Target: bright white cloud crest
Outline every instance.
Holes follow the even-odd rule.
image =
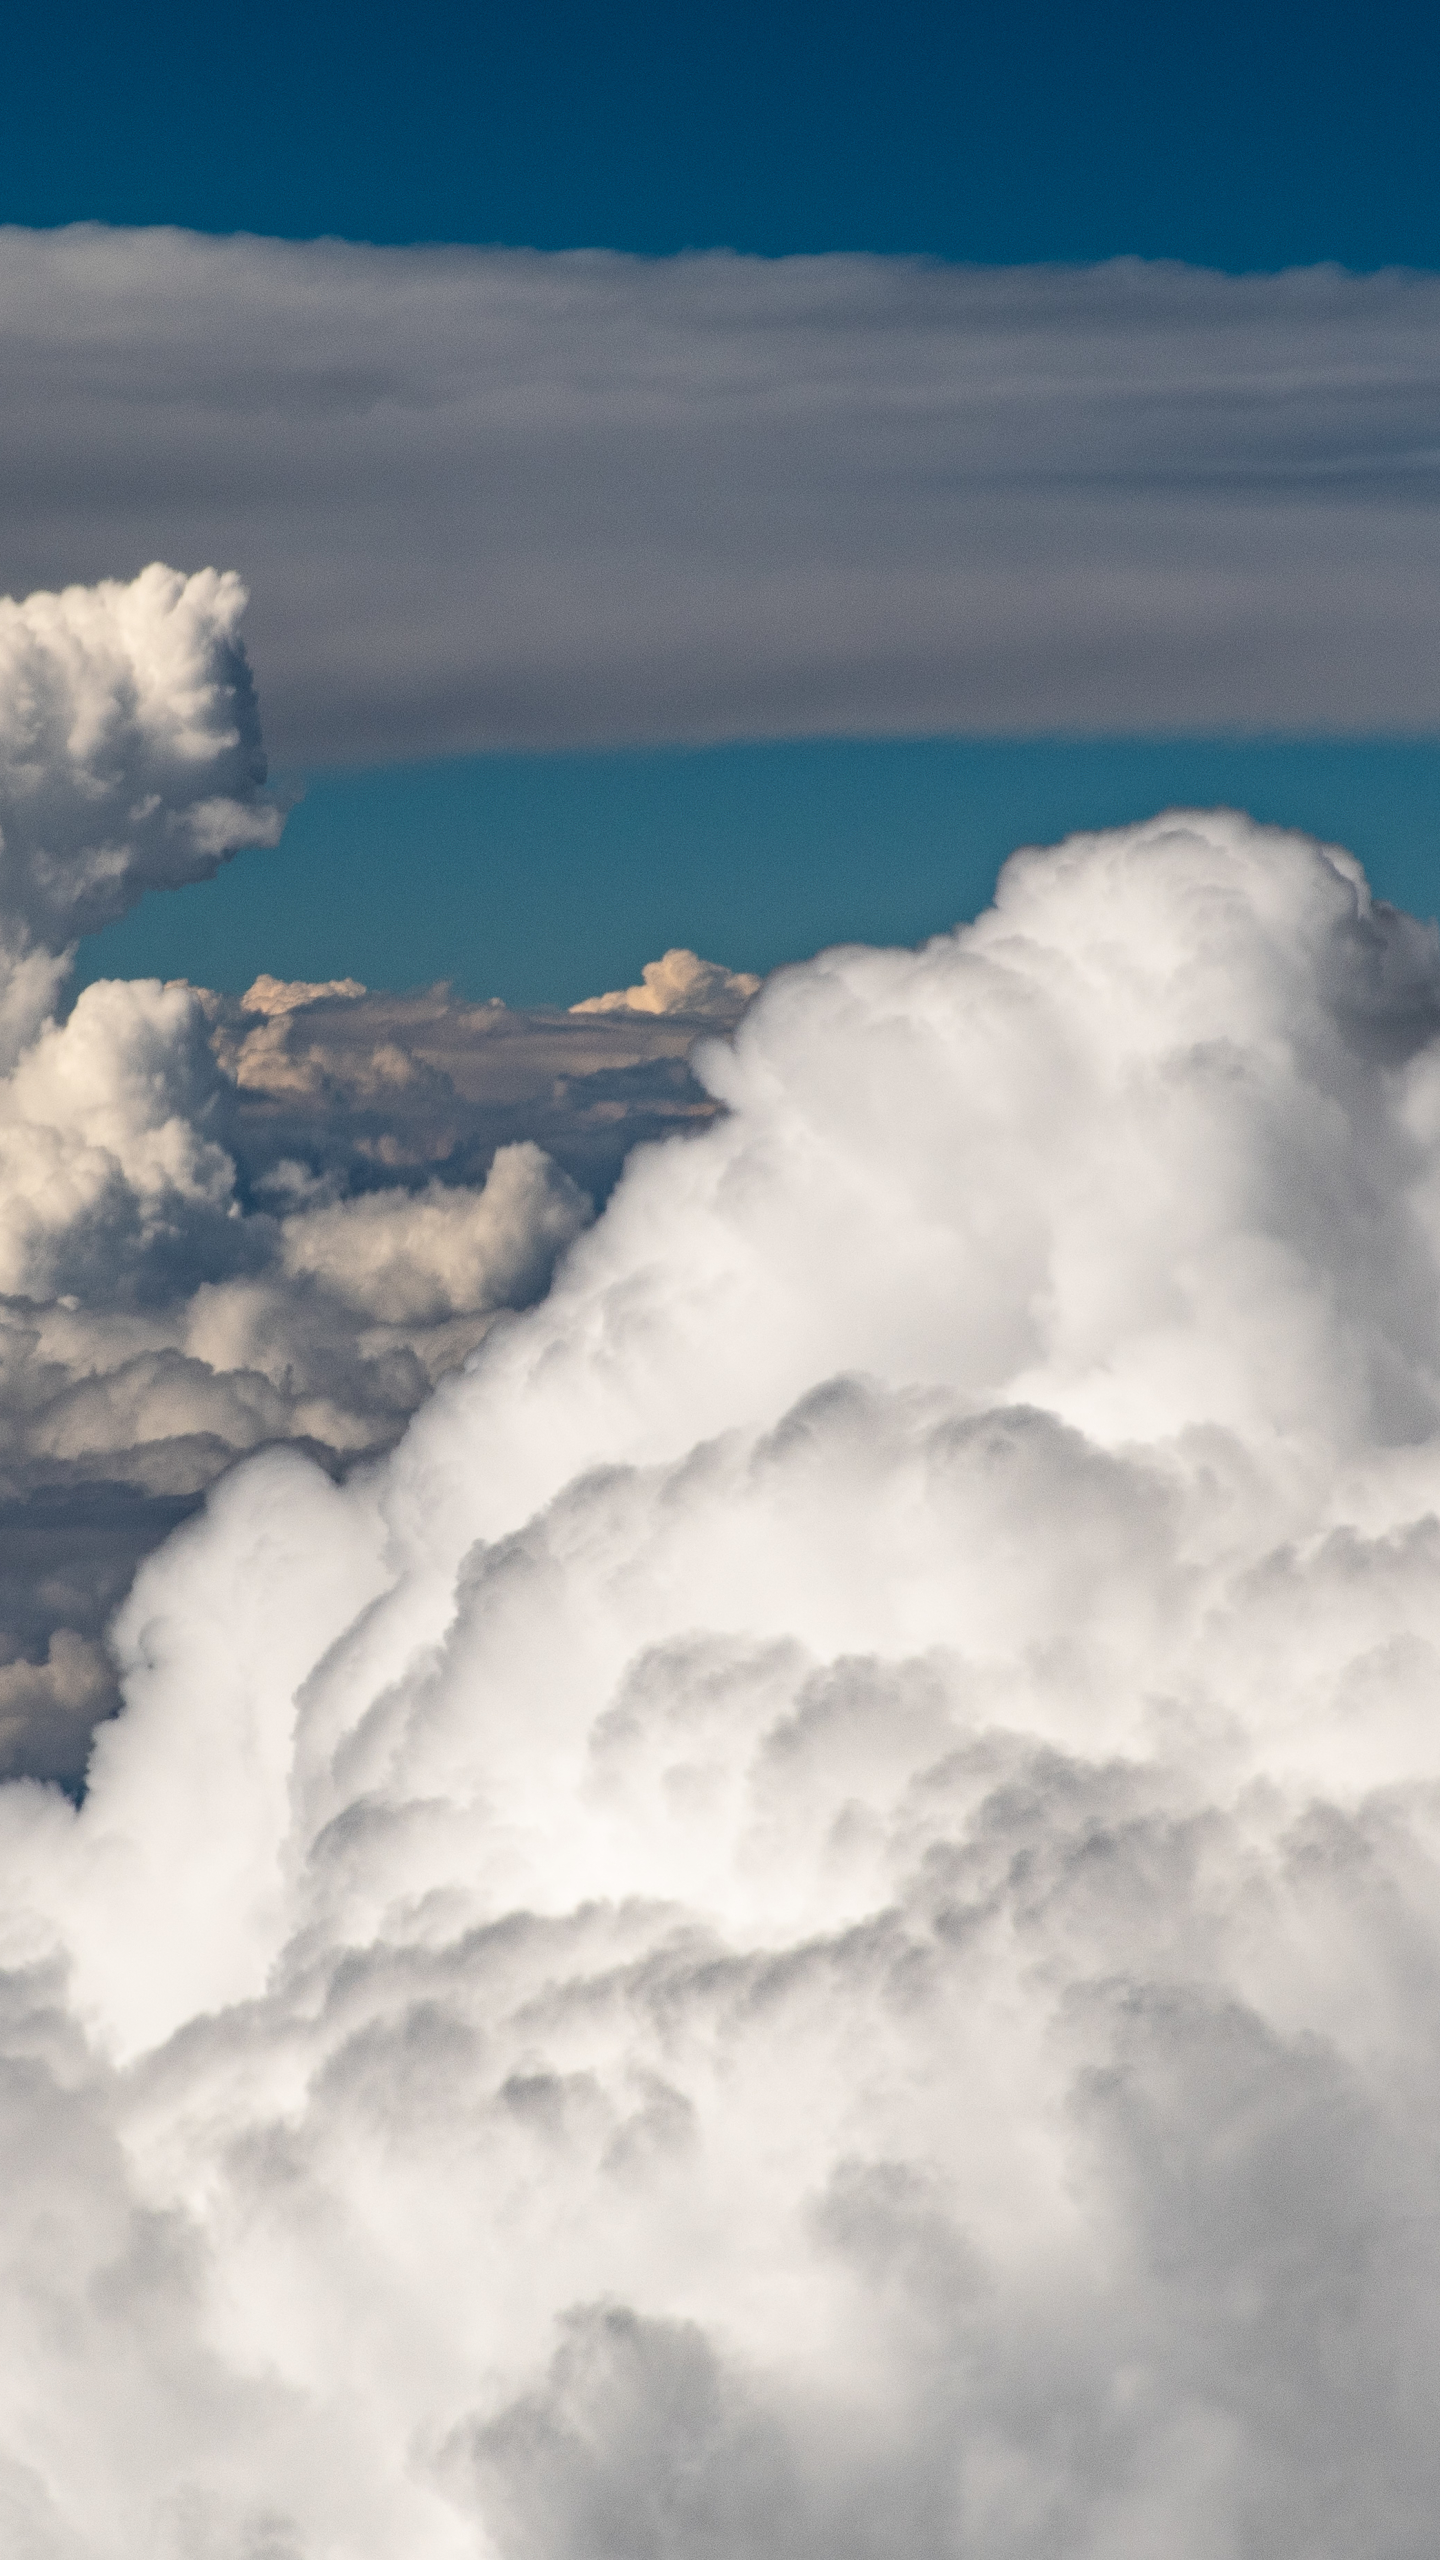
[[[128,585],[114,581],[0,601],[0,803],[5,813],[0,902],[8,927],[22,922],[35,942],[53,952],[124,912],[145,889],[208,877],[238,847],[277,842],[284,816],[260,795],[266,774],[253,686],[237,634],[247,595],[237,576],[205,570],[187,578],[156,563]]]
[[[291,1453],[257,1458],[143,1572],[122,1620],[129,1711],[102,1733],[84,1810],[35,1787],[3,1793],[7,2183],[0,2303],[8,2544],[49,2560],[299,2560],[842,2560],[1429,2553],[1436,2502],[1437,1649],[1440,1638],[1440,957],[1432,934],[1372,902],[1347,858],[1223,816],[1174,819],[1015,860],[980,923],[917,953],[841,951],[774,980],[704,1070],[731,1113],[692,1143],[643,1153],[540,1307],[494,1328],[384,1463],[339,1488]]]
[[[1316,270],[1235,278],[1158,261],[998,270],[888,257],[630,256],[211,237],[83,224],[39,233],[0,227],[0,584],[84,578],[161,553],[245,559],[253,578],[271,744],[288,765],[476,750],[773,737],[1285,732],[1432,735],[1440,718],[1440,284],[1433,275]]]

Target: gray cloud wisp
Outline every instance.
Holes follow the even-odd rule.
[[[985,273],[850,256],[782,261],[372,248],[80,229],[0,235],[0,587],[27,588],[136,572],[155,556],[237,560],[258,597],[250,634],[269,698],[271,747],[287,763],[485,748],[875,731],[1432,730],[1440,720],[1440,280],[1318,271],[1238,280],[1162,265]]]

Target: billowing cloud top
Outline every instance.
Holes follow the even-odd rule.
[[[1440,280],[1314,272],[1237,279],[1159,264],[991,272],[869,257],[641,259],[232,240],[80,228],[0,236],[0,587],[95,578],[158,556],[243,560],[257,593],[253,641],[266,673],[272,748],[288,762],[473,748],[845,732],[1432,729],[1440,718]]]
[[[539,1307],[494,1326],[385,1463],[338,1487],[291,1452],[257,1458],[142,1573],[122,1621],[129,1708],[102,1736],[84,1809],[35,1787],[0,1790],[7,2175],[0,2210],[0,2485],[12,2542],[46,2560],[337,2551],[350,2560],[893,2560],[1263,2552],[1268,2560],[1423,2560],[1434,2544],[1440,1927],[1440,951],[1434,933],[1373,902],[1346,856],[1227,817],[1179,817],[1017,858],[981,921],[918,952],[840,951],[773,979],[703,1071],[730,1108],[691,1144],[642,1153]],[[390,1248],[381,1217],[353,1268],[363,1289]]]
[[[237,629],[248,598],[238,576],[207,569],[187,577],[154,563],[133,580],[0,600],[0,915],[9,938],[20,926],[28,939],[53,952],[120,915],[147,889],[204,879],[238,848],[277,842],[283,814],[260,795],[267,774],[254,690]]]

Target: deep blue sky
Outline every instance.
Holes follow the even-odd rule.
[[[1440,17],[1410,0],[1371,8],[1109,0],[1107,5],[926,5],[666,5],[465,7],[435,0],[383,11],[260,1],[222,11],[162,0],[129,10],[82,5],[8,13],[0,117],[0,215],[40,226],[77,218],[401,241],[444,239],[664,251],[719,244],[765,253],[849,247],[987,261],[1090,259],[1128,251],[1247,270],[1331,258],[1353,266],[1440,265],[1440,193],[1433,170]]]
[[[406,985],[446,977],[471,996],[560,1003],[634,981],[644,960],[678,941],[737,966],[768,968],[838,939],[913,942],[979,911],[1007,852],[1081,828],[1144,818],[1168,803],[1228,804],[1344,842],[1364,859],[1376,889],[1396,902],[1431,913],[1440,798],[1440,742],[1008,741],[802,742],[648,754],[491,756],[317,778],[276,852],[244,854],[207,886],[149,898],[128,920],[81,946],[82,974],[178,974],[240,992],[263,969],[312,978],[352,974],[372,985]]]
[[[1433,114],[1440,77],[1440,16],[1431,8],[1221,6],[747,7],[463,8],[428,0],[398,12],[262,4],[223,13],[165,4],[127,12],[82,6],[11,14],[0,100],[0,217],[39,226],[82,218],[402,242],[439,239],[666,251],[718,244],[764,253],[851,248],[996,262],[1163,255],[1240,271],[1314,261],[1440,267]],[[849,934],[910,939],[977,908],[1009,846],[1187,799],[1227,798],[1349,841],[1369,859],[1380,887],[1429,913],[1439,903],[1440,747],[1175,745],[815,744],[688,755],[472,759],[407,771],[312,776],[281,855],[247,857],[210,889],[159,899],[83,956],[88,969],[179,971],[238,987],[258,968],[396,983],[449,974],[470,991],[553,1001],[622,981],[670,940],[759,966]]]

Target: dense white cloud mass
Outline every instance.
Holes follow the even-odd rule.
[[[86,227],[0,237],[0,589],[96,577],[161,556],[245,562],[273,750],[288,763],[474,748],[817,733],[1434,729],[1440,714],[1440,280],[1331,270],[1234,279],[1163,264],[996,272],[863,257],[636,259],[207,238]]]
[[[539,1307],[494,1328],[385,1461],[338,1487],[293,1452],[257,1457],[143,1571],[121,1621],[129,1709],[102,1731],[84,1809],[33,1786],[0,1793],[7,2183],[0,2218],[2,2512],[26,2560],[319,2560],[937,2560],[1115,2560],[1429,2560],[1440,2481],[1436,2103],[1440,2088],[1440,955],[1433,932],[1372,902],[1347,857],[1225,817],[1180,818],[1014,860],[986,917],[917,953],[843,950],[774,979],[703,1071],[730,1109],[693,1143],[641,1153]]]

